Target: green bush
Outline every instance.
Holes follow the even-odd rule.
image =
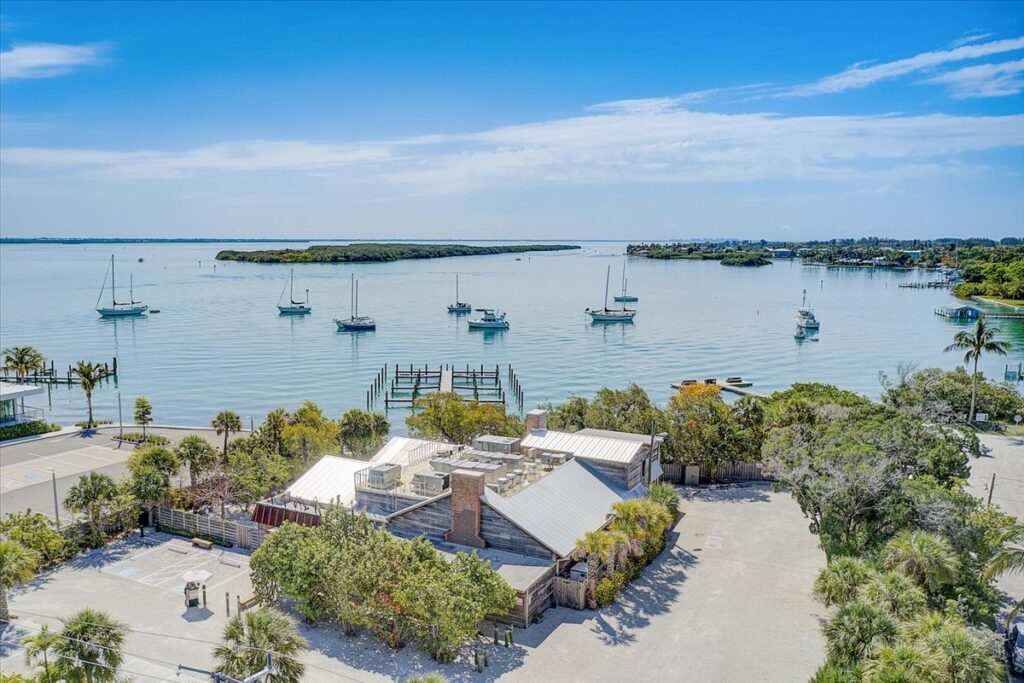
[[[161,435],[153,434],[148,434],[144,435],[136,432],[125,432],[120,438],[124,441],[126,441],[140,445],[162,446],[170,443],[170,439]]]
[[[667,509],[672,516],[673,526],[679,519],[681,515],[679,508],[680,499],[675,487],[671,484],[664,482],[656,482],[651,484],[649,492],[649,498]]]
[[[439,672],[432,672],[424,674],[413,676],[407,679],[406,683],[449,683],[449,679],[443,674]]]
[[[60,426],[55,424],[41,421],[36,421],[1,427],[0,428],[0,441],[47,433],[60,430]]]
[[[624,571],[617,571],[608,576],[603,577],[597,581],[595,588],[595,597],[596,601],[599,606],[606,606],[614,602],[615,598],[628,582],[632,580],[642,567],[641,565],[638,569],[632,570],[628,568]]]

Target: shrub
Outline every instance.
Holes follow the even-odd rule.
[[[161,446],[166,445],[170,443],[170,439],[161,435],[153,434],[148,434],[144,435],[137,432],[125,432],[121,437],[122,440],[140,445]]]
[[[60,426],[55,424],[41,421],[36,421],[1,427],[0,428],[0,441],[47,433],[60,430]]]
[[[407,679],[406,683],[449,683],[449,679],[443,674],[439,672],[432,672],[424,674],[413,676]]]
[[[617,573],[610,576],[603,577],[597,581],[595,591],[595,598],[598,605],[602,607],[609,605],[613,602],[620,588],[613,577],[621,575],[621,573]]]
[[[674,486],[665,482],[656,482],[650,485],[649,498],[653,501],[658,503],[667,509],[672,516],[672,522],[673,526],[679,519],[681,515],[679,508],[680,498]]]

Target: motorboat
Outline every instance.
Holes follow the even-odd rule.
[[[303,315],[311,313],[311,307],[309,304],[309,289],[305,290],[305,299],[297,302],[294,298],[294,269],[292,268],[290,272],[289,282],[286,287],[289,293],[289,303],[282,306],[281,302],[285,292],[284,288],[279,298],[277,307],[281,315]]]
[[[509,330],[509,324],[504,313],[497,313],[495,309],[483,308],[474,309],[482,315],[478,318],[473,318],[466,320],[470,329]]]
[[[133,279],[130,275],[130,293],[129,302],[119,302],[116,298],[115,269],[114,257],[112,254],[108,268],[111,286],[111,306],[100,306],[100,300],[102,299],[106,284],[106,276],[96,303],[96,311],[103,317],[120,317],[141,316],[147,312],[149,306],[134,300],[133,289]]]
[[[350,317],[347,319],[336,319],[334,320],[339,330],[350,331],[370,331],[376,329],[376,322],[374,318],[367,316],[360,316],[358,309],[358,283],[353,274],[350,292]]]
[[[818,330],[820,327],[820,322],[816,319],[812,309],[807,304],[806,289],[804,289],[802,303],[801,307],[797,310],[796,321],[798,327],[805,330]]]
[[[469,313],[472,311],[471,303],[461,302],[459,296],[459,277],[456,273],[456,303],[447,306],[448,313],[462,314]]]
[[[604,305],[602,309],[592,309],[588,308],[584,310],[591,318],[593,322],[631,322],[636,314],[636,310],[632,309],[628,309],[624,306],[619,309],[612,309],[608,307],[608,294],[610,279],[610,265],[606,274],[606,283]]]

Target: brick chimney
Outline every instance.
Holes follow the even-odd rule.
[[[481,515],[481,499],[485,485],[485,474],[464,470],[457,470],[451,473],[451,527],[444,537],[447,541],[479,548],[486,548],[486,542],[480,537]]]
[[[526,414],[525,425],[528,433],[537,430],[547,430],[547,423],[548,411],[541,409],[533,409]]]

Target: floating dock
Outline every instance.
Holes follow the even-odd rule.
[[[20,376],[13,371],[4,368],[0,370],[0,381],[15,383],[31,384],[60,385],[72,386],[81,383],[73,371],[73,366],[68,365],[66,373],[58,375],[55,371],[55,362],[51,360],[49,368]],[[118,361],[115,356],[110,363],[103,363],[101,367],[102,372],[98,380],[116,379],[118,372]]]
[[[395,407],[413,407],[417,399],[436,392],[453,393],[466,400],[483,403],[514,404],[521,412],[524,401],[524,392],[513,366],[477,366],[448,364],[416,366],[412,364],[405,366],[396,364],[382,367],[375,377],[366,395],[367,410],[383,401],[385,410]]]
[[[938,280],[936,281],[902,283],[898,284],[898,288],[925,289],[934,289],[947,288],[951,286],[951,282],[944,280]]]
[[[722,380],[715,378],[709,378],[704,380],[685,380],[680,383],[671,385],[673,389],[679,390],[686,386],[697,384],[710,384],[718,386],[721,390],[743,396],[750,396],[758,398],[768,398],[768,395],[753,390],[749,388],[752,383],[743,381],[741,378],[729,378],[737,381]]]

